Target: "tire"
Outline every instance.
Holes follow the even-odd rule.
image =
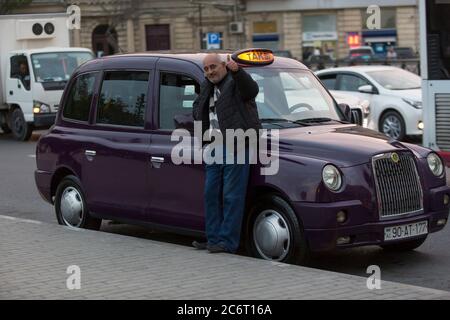
[[[69,175],[62,179],[57,188],[55,198],[55,212],[59,224],[75,228],[79,228],[95,230],[99,230],[102,220],[92,217],[89,212],[83,191],[82,192],[81,184],[78,178],[72,175]]]
[[[395,243],[391,244],[383,245],[380,246],[386,251],[399,252],[411,251],[417,248],[423,244],[427,238],[426,236],[421,238],[412,240]]]
[[[12,111],[12,112],[10,116],[10,122],[9,126],[16,140],[23,141],[28,141],[30,138],[33,130],[33,126],[25,121],[23,113],[21,109],[17,108]]]
[[[271,261],[284,262],[286,263],[307,265],[310,255],[309,248],[304,234],[303,227],[289,204],[279,196],[271,194],[255,200],[255,205],[251,208],[248,220],[246,225],[245,240],[246,245],[249,255]]]
[[[406,136],[406,128],[404,120],[402,116],[398,112],[394,111],[387,111],[382,117],[380,121],[380,131],[389,137],[395,139],[399,141],[403,141]]]

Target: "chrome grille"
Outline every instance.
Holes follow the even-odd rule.
[[[352,109],[352,117],[353,123],[354,123],[361,126],[363,125],[363,120],[362,111],[359,109]]]
[[[450,121],[450,94],[446,93],[441,94],[435,94],[436,118],[436,142],[439,147],[442,151],[450,151],[450,129],[449,125]]]
[[[412,154],[408,153],[387,153],[373,157],[372,163],[376,185],[379,211],[381,217],[388,217],[417,212],[423,209],[423,194],[421,185],[415,162]],[[396,157],[392,154],[398,155],[398,162],[394,161]]]

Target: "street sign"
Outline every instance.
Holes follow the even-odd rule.
[[[220,33],[207,33],[207,49],[220,49]]]

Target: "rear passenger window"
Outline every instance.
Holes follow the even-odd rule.
[[[139,127],[144,127],[144,118],[147,98],[148,86],[149,72],[133,71],[116,71],[112,72],[106,72],[102,83],[97,110],[97,118],[96,123],[117,125]]]
[[[199,84],[191,78],[184,75],[169,73],[161,73],[160,78],[160,88],[159,111],[160,129],[175,129],[174,117],[177,115],[188,115],[192,114],[193,103],[200,89]]]
[[[336,86],[336,74],[332,75],[323,75],[319,76],[320,79],[324,85],[328,90],[335,90]]]
[[[63,112],[63,118],[87,122],[89,118],[90,108],[93,94],[94,90],[95,81],[97,73],[90,73],[81,75],[76,79],[70,90],[66,105],[65,106]]]

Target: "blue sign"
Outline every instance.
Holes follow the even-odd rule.
[[[220,49],[220,33],[207,33],[207,49]]]

